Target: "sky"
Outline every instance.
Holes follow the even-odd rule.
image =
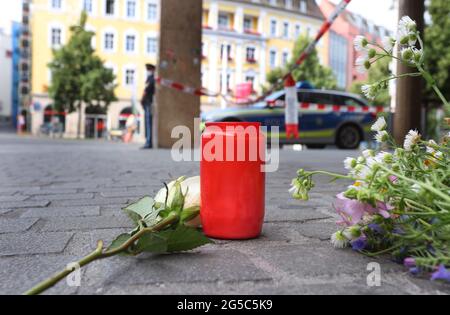
[[[392,31],[394,31],[398,22],[398,11],[393,9],[394,0],[352,0],[348,6],[348,10],[363,16],[374,23],[385,27]],[[339,3],[341,0],[330,0],[335,3]],[[319,3],[320,3],[320,0],[315,0]]]
[[[362,15],[375,23],[386,27],[391,30],[395,29],[397,17],[397,13],[391,10],[393,0],[353,0],[349,5],[349,10]],[[21,16],[21,1],[17,0],[0,0],[1,7],[0,14],[0,28],[3,28],[8,34],[10,31],[11,20],[19,21]],[[334,2],[338,2],[341,0],[331,0]]]

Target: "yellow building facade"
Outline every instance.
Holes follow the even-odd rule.
[[[52,105],[47,92],[51,79],[51,74],[47,65],[52,59],[52,49],[56,49],[68,42],[70,35],[70,26],[78,22],[82,9],[88,13],[87,29],[96,32],[92,44],[98,54],[115,73],[117,87],[116,94],[119,100],[111,105],[103,119],[108,130],[117,129],[124,126],[122,113],[126,113],[132,104],[133,99],[139,100],[144,87],[146,76],[145,63],[158,63],[158,43],[161,0],[32,0],[30,5],[31,59],[32,131],[37,134],[46,121],[45,112]],[[284,64],[290,59],[295,40],[302,33],[314,36],[323,22],[323,17],[314,0],[204,0],[203,23],[203,56],[202,69],[203,85],[210,90],[233,94],[235,85],[246,82],[253,82],[253,89],[259,93],[269,71]],[[75,137],[78,116],[75,112],[65,117],[66,137]],[[320,58],[327,65],[327,49],[323,43],[318,46]],[[218,99],[209,98],[201,101],[218,106]],[[143,123],[139,137],[143,139]],[[138,104],[137,109],[142,110]]]

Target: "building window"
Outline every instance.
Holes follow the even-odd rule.
[[[125,48],[126,52],[135,52],[136,48],[136,36],[134,35],[126,35],[125,42]]]
[[[246,75],[245,80],[245,82],[251,83],[252,89],[252,93],[254,90],[255,80],[255,76],[253,75]]]
[[[136,80],[136,73],[135,69],[126,69],[125,72],[125,85],[128,86],[133,86],[135,84]]]
[[[273,51],[270,51],[270,66],[271,68],[275,68],[277,65],[277,52],[275,50],[271,50]]]
[[[156,54],[157,52],[157,40],[156,38],[148,37],[147,36],[146,47],[147,54]]]
[[[128,0],[127,2],[126,13],[128,18],[135,18],[136,16],[136,1],[134,0]]]
[[[270,32],[271,36],[276,37],[277,35],[277,22],[276,20],[272,20],[271,23],[270,28]]]
[[[229,28],[229,15],[227,14],[219,14],[218,21],[218,25],[220,30],[221,29],[228,30]]]
[[[252,25],[253,23],[252,18],[248,17],[245,17],[244,20],[244,31],[252,31],[253,29],[253,25]]]
[[[289,38],[289,23],[287,22],[286,21],[283,25],[283,37],[285,38]]]
[[[348,69],[347,71],[349,62],[346,56],[348,56],[348,43],[346,38],[332,31],[330,33],[330,45],[329,54],[330,66],[337,79],[337,83],[339,88],[345,89],[347,87]]]
[[[93,11],[93,0],[84,0],[83,3],[83,10],[87,12],[88,13],[92,13]]]
[[[150,21],[156,21],[157,19],[157,4],[153,3],[148,3],[147,6],[147,20]]]
[[[288,64],[289,60],[289,53],[287,52],[283,52],[282,58],[282,62],[283,66],[286,66]]]
[[[303,13],[307,13],[307,1],[305,0],[301,0],[300,3],[300,11]]]
[[[58,10],[62,9],[62,0],[51,0],[51,7],[52,9],[56,9]]]
[[[51,28],[51,46],[53,47],[57,47],[61,45],[62,43],[62,32],[61,28],[53,27],[55,28]]]
[[[115,0],[106,0],[105,13],[107,15],[111,15],[109,16],[115,15]]]
[[[107,51],[113,51],[114,49],[114,45],[115,35],[112,33],[107,33],[105,34],[104,43],[104,49]]]
[[[252,47],[247,47],[246,52],[246,58],[247,62],[254,63],[256,60],[256,48]]]
[[[222,44],[221,47],[221,53],[220,55],[222,60],[224,56],[224,51],[226,48],[226,52],[229,60],[233,59],[232,58],[231,53],[232,55],[232,46],[229,44]]]
[[[301,26],[297,24],[295,27],[295,38],[298,39],[296,38],[300,37],[301,33]]]

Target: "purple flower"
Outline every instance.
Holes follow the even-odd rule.
[[[434,273],[433,274],[431,278],[432,281],[440,280],[444,280],[448,282],[450,282],[450,271],[448,271],[444,265],[441,265],[438,270]]]
[[[364,250],[367,246],[367,241],[366,237],[363,236],[352,242],[351,241],[352,249],[355,251],[360,251]]]
[[[398,180],[398,178],[396,176],[392,175],[388,177],[390,178],[389,179],[392,183],[396,183]]]
[[[392,233],[396,235],[403,235],[405,234],[403,230],[401,228],[397,227],[398,228],[394,228]]]
[[[384,234],[384,230],[380,225],[376,224],[372,223],[374,224],[369,224],[368,227],[373,231],[379,234]]]
[[[415,268],[410,268],[410,270],[409,270],[412,275],[416,275],[415,276],[420,274],[421,273],[421,269],[417,267],[413,267]]]
[[[394,208],[389,205],[383,202],[377,202],[377,208],[375,208],[369,204],[361,202],[357,200],[353,200],[345,197],[343,193],[338,195],[334,205],[337,212],[343,220],[337,223],[348,226],[352,226],[360,223],[363,217],[367,213],[372,215],[379,214],[385,218],[390,218],[390,214],[389,212]]]
[[[416,267],[416,262],[414,258],[406,258],[403,263],[405,267],[410,268]]]

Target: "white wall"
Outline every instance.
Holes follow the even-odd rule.
[[[7,56],[7,51],[11,51],[12,44],[12,40],[10,36],[0,32],[0,117],[10,117],[11,113],[12,101],[12,58]]]

